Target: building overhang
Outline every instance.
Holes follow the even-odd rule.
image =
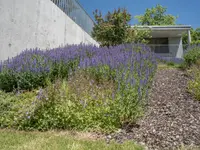
[[[153,38],[171,37],[181,37],[184,33],[188,33],[189,30],[190,32],[191,26],[189,25],[172,25],[168,26],[133,26],[131,27],[135,27],[142,30],[149,30],[151,31],[150,34],[152,37]]]

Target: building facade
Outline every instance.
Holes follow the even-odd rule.
[[[184,49],[182,41],[182,35],[186,33],[187,33],[188,37],[188,42],[190,45],[191,41],[191,37],[190,32],[191,26],[185,25],[173,25],[169,26],[140,26],[137,28],[141,29],[150,30],[150,36],[151,36],[150,40],[149,45],[154,52],[162,56],[167,57],[171,57],[182,58],[184,53]]]

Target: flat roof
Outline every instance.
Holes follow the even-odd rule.
[[[191,25],[163,25],[157,26],[159,25],[153,26],[147,26],[143,25],[145,26],[131,26],[133,27],[144,28],[148,28],[154,30],[190,30],[191,29]]]
[[[154,38],[165,37],[181,37],[183,33],[187,33],[187,30],[188,32],[191,28],[191,26],[189,25],[163,25],[161,26],[131,26],[133,27],[137,27],[142,30],[148,29],[151,30],[151,33],[150,33],[153,38],[156,37]]]

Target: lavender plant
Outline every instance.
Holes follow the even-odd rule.
[[[171,66],[178,64],[180,65],[181,64],[184,62],[184,59],[180,58],[172,57],[165,57],[158,54],[155,54],[156,57],[158,62],[160,63],[164,63],[168,65],[173,65]]]
[[[145,45],[126,44],[113,47],[103,47],[99,48],[94,46],[81,44],[79,45],[70,45],[46,51],[42,51],[37,49],[31,50],[27,50],[15,57],[6,61],[0,63],[0,89],[9,92],[15,89],[20,90],[31,90],[41,88],[47,89],[42,95],[40,91],[38,96],[41,100],[33,112],[28,115],[27,121],[23,122],[22,128],[29,128],[31,127],[39,129],[66,128],[76,128],[80,129],[91,128],[103,128],[112,129],[126,122],[132,123],[141,115],[142,107],[147,97],[149,88],[156,68],[156,56],[151,52],[150,48]],[[66,84],[56,84],[58,79],[62,81]],[[47,86],[49,81],[53,85],[48,87]],[[63,86],[68,86],[65,88],[60,88]]]

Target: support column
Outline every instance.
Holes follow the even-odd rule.
[[[189,29],[188,31],[188,45],[192,44],[191,43],[191,34]]]

